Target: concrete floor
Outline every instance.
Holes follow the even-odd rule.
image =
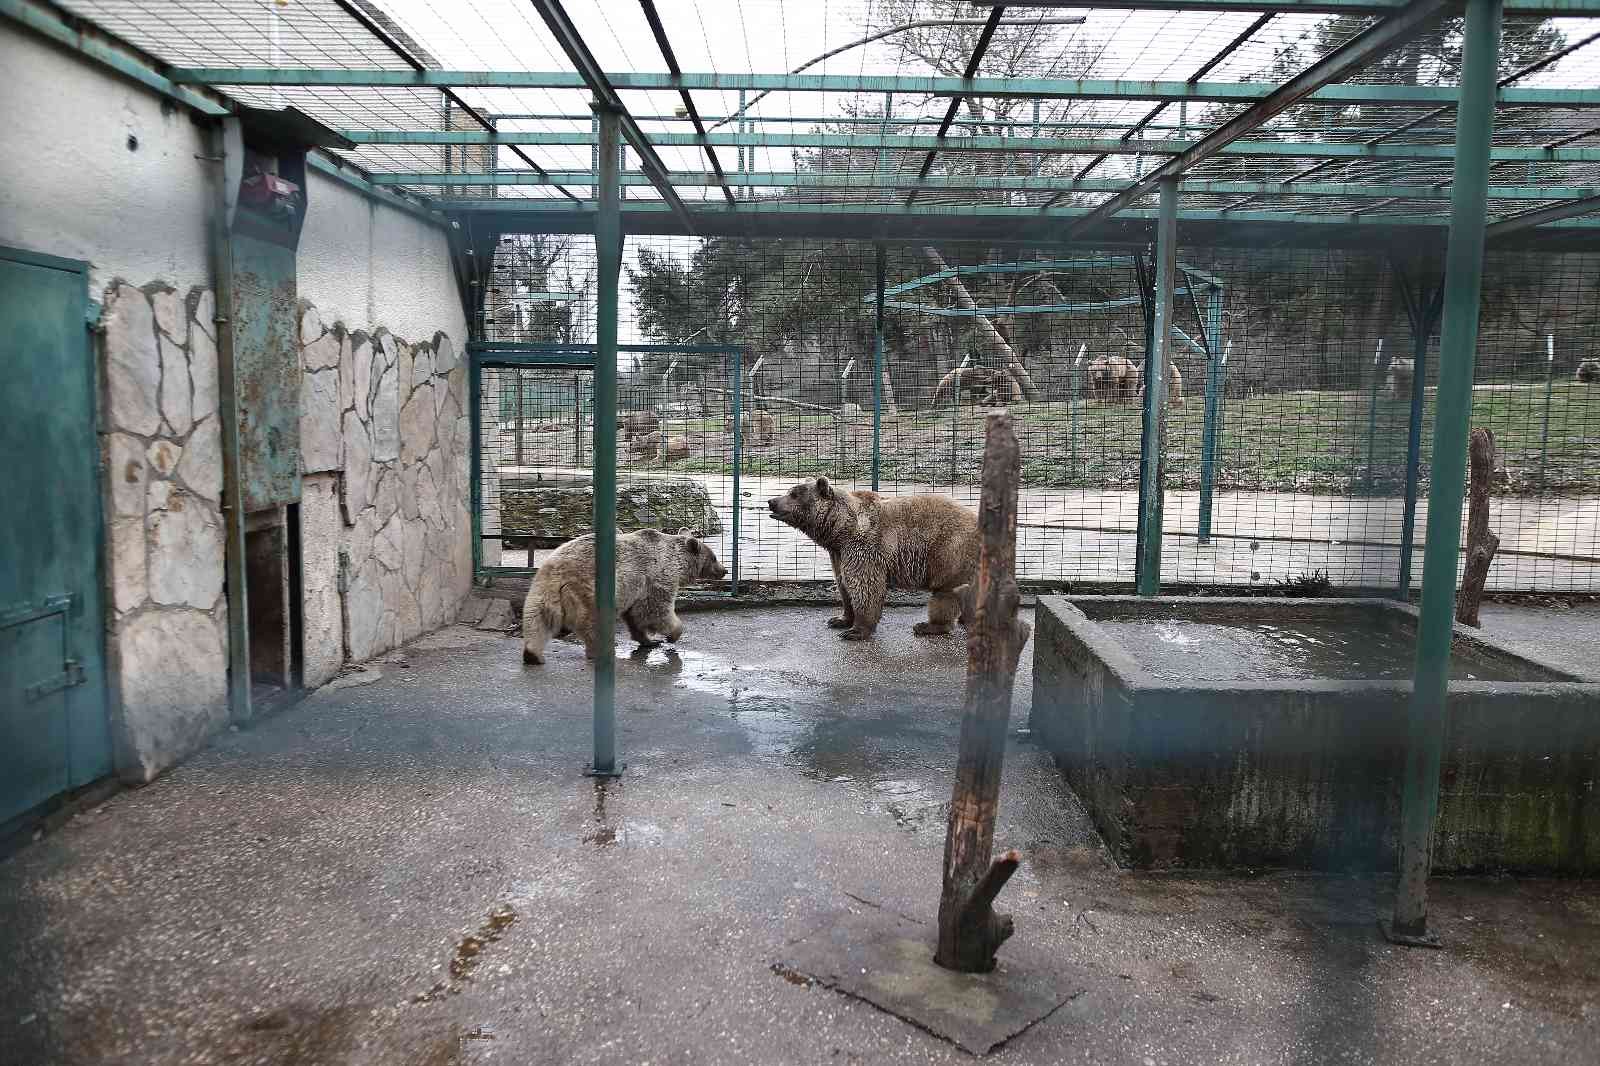
[[[682,649],[619,662],[620,735],[627,776],[604,787],[578,774],[589,753],[589,674],[576,645],[556,644],[548,667],[524,668],[516,639],[451,627],[218,744],[147,787],[118,795],[0,863],[0,1063],[730,1063],[959,1062],[965,1053],[877,1009],[772,971],[787,947],[842,909],[882,907],[929,921],[936,911],[944,816],[954,765],[964,655],[959,638],[913,639],[914,609],[893,609],[873,645],[839,643],[817,608],[693,613]],[[1433,886],[1434,925],[1448,946],[1437,952],[1389,947],[1374,928],[1389,899],[1387,877],[1129,875],[1111,867],[1081,809],[1038,749],[1015,737],[1008,750],[997,846],[1021,848],[1026,861],[1001,899],[1016,915],[1018,940],[1043,947],[1087,990],[992,1055],[1016,1063],[1592,1062],[1600,1031],[1600,889],[1595,882],[1443,880]],[[1548,650],[1581,631],[1594,648],[1600,614],[1488,609],[1491,630]],[[1030,677],[1023,672],[1013,723],[1025,723]]]

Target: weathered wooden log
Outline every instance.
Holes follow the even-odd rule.
[[[968,664],[959,756],[948,823],[939,918],[939,941],[935,961],[941,966],[963,972],[987,972],[993,968],[996,950],[1014,931],[1011,917],[993,912],[992,903],[1021,860],[1017,852],[1009,851],[991,864],[1000,782],[1016,666],[1031,629],[1015,617],[1020,598],[1014,572],[1020,469],[1020,450],[1009,412],[1002,410],[988,414],[979,519],[981,540],[979,572],[971,597],[972,615],[968,630]]]
[[[961,308],[973,314],[973,322],[978,326],[978,334],[987,349],[1005,361],[1009,373],[1017,382],[1026,398],[1031,401],[1038,399],[1038,390],[1028,371],[1023,365],[1012,347],[1005,339],[987,316],[977,313],[977,305],[959,276],[954,274],[945,279]],[[949,269],[942,255],[930,245],[923,248],[925,258],[941,272]]]
[[[1500,542],[1499,537],[1489,530],[1489,496],[1495,468],[1495,440],[1491,430],[1478,428],[1471,432],[1469,455],[1468,514],[1465,569],[1457,600],[1456,620],[1465,625],[1480,627],[1479,610],[1489,569]]]

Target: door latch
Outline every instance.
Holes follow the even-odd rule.
[[[67,659],[64,664],[63,672],[55,677],[31,685],[24,689],[24,697],[31,702],[48,695],[85,683],[85,673],[81,664],[72,659]]]

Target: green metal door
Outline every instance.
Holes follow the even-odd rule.
[[[87,326],[87,279],[83,263],[0,248],[0,334],[5,372],[0,378],[0,826],[52,797],[109,773],[112,765],[105,693],[101,561],[102,524],[95,414],[95,378]]]

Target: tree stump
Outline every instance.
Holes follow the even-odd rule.
[[[1009,413],[1003,410],[988,414],[979,519],[982,542],[968,638],[968,664],[959,756],[947,829],[936,963],[960,972],[987,972],[993,968],[996,950],[1014,932],[1011,916],[994,913],[992,903],[1020,862],[1019,852],[1009,851],[991,864],[995,819],[1016,665],[1031,629],[1015,618],[1020,598],[1014,572],[1021,453]]]
[[[1491,431],[1482,427],[1472,430],[1470,439],[1469,503],[1465,569],[1457,600],[1456,621],[1479,628],[1479,610],[1489,569],[1500,542],[1498,536],[1489,530],[1489,496],[1495,468],[1495,440]]]

